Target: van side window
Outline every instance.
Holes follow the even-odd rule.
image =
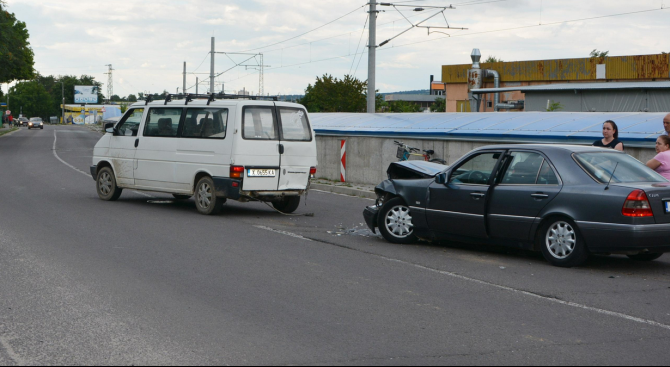
[[[133,109],[126,113],[126,117],[116,126],[120,136],[137,136],[142,117],[144,112],[144,108],[136,108],[138,109]]]
[[[186,114],[186,118],[184,124],[184,129],[182,133],[182,137],[191,138],[199,138],[222,139],[226,138],[226,133],[228,117],[228,109],[214,108],[189,108]]]
[[[292,108],[279,108],[281,122],[282,140],[297,141],[312,141],[311,131],[306,114],[303,110]]]
[[[183,109],[167,108],[150,108],[144,130],[144,136],[151,137],[177,137],[179,125]]]
[[[243,124],[243,139],[266,140],[277,140],[276,123],[273,108],[269,107],[249,107],[244,109]]]

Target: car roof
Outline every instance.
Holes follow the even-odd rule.
[[[551,144],[503,144],[501,145],[491,145],[478,148],[477,150],[498,150],[502,149],[506,150],[513,149],[521,149],[538,150],[544,152],[548,152],[565,151],[573,153],[596,152],[603,152],[603,151],[615,153],[624,153],[617,150],[598,147],[579,145]]]

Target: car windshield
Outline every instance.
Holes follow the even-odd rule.
[[[611,182],[616,183],[639,182],[667,182],[667,180],[657,173],[629,155],[620,153],[599,152],[597,153],[581,153],[573,155],[577,161],[584,170],[601,183],[606,183]]]

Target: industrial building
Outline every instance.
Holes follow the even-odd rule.
[[[661,112],[670,110],[670,54],[613,57],[486,63],[480,63],[481,53],[475,49],[471,58],[473,62],[469,64],[442,66],[442,82],[431,83],[431,94],[443,88],[446,94],[447,112],[539,111],[545,111],[549,108],[569,112]]]

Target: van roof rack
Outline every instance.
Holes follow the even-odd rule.
[[[212,101],[219,100],[242,99],[256,100],[279,101],[279,96],[262,96],[240,95],[219,93],[215,94],[193,94],[190,93],[186,94],[165,94],[164,104],[178,100],[185,100],[186,106],[190,102],[197,99],[207,99],[208,106]],[[156,100],[153,95],[148,95],[144,97],[145,105]]]

